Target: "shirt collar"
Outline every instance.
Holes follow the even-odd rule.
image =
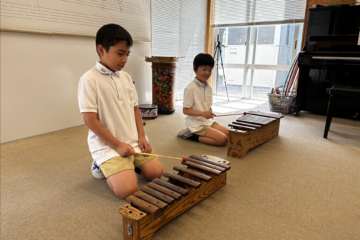
[[[193,82],[199,86],[205,89],[206,87],[207,89],[208,85],[207,81],[204,83],[203,83],[196,78],[194,78]]]
[[[101,64],[100,62],[96,62],[95,69],[99,71],[101,73],[105,75],[117,74],[115,75],[119,76],[120,73],[118,72],[120,71],[114,72]]]

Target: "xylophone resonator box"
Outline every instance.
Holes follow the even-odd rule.
[[[228,150],[227,155],[231,157],[238,158],[244,158],[249,150],[279,135],[280,120],[283,116],[282,114],[272,113],[267,113],[261,112],[251,111],[240,117],[230,124],[229,125],[229,131]]]
[[[156,230],[174,218],[226,185],[227,171],[231,169],[229,161],[215,157],[206,155],[200,156],[190,155],[185,162],[180,162],[187,167],[176,166],[172,168],[179,173],[166,172],[162,175],[169,180],[155,179],[130,196],[124,199],[129,203],[120,208],[119,211],[123,218],[123,233],[124,239],[128,240],[151,239]]]

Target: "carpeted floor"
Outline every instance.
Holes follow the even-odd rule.
[[[281,120],[279,136],[264,144],[250,151],[244,159],[237,159],[226,156],[227,147],[214,147],[188,141],[176,137],[178,131],[184,127],[184,118],[180,106],[174,114],[147,121],[145,129],[154,149],[159,154],[181,157],[204,154],[217,156],[231,161],[232,168],[228,174],[227,185],[217,192],[184,213],[157,231],[153,239],[298,239],[347,239],[360,239],[360,122],[334,118],[328,140],[322,138],[326,117],[317,115],[303,114],[299,117],[286,116]],[[1,145],[1,239],[7,240],[30,239],[38,240],[63,239],[100,239],[109,240],[122,239],[122,219],[117,210],[126,202],[115,197],[104,180],[98,180],[92,177],[90,171],[91,159],[86,140],[88,130],[86,125],[72,128]],[[172,166],[179,164],[176,160],[160,159],[165,169],[172,172]],[[234,120],[236,116],[217,118],[218,123],[225,125]],[[146,181],[139,179],[139,187],[146,185]]]

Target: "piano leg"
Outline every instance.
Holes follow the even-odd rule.
[[[327,115],[326,123],[325,128],[324,134],[324,138],[327,138],[328,132],[329,131],[332,119],[333,112],[335,107],[336,107],[335,102],[335,96],[331,95],[330,95],[329,99]]]
[[[295,105],[293,110],[293,114],[291,115],[295,116],[299,116],[300,108],[298,105]]]

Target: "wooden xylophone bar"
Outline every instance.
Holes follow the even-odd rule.
[[[227,155],[233,157],[237,158],[241,158],[245,157],[249,149],[253,148],[277,136],[279,132],[280,120],[283,116],[282,114],[259,112],[251,111],[244,115],[243,115],[230,124],[229,125],[230,129],[229,130],[228,153]]]
[[[168,178],[168,181],[159,179],[155,179],[130,196],[125,199],[129,204],[124,205],[119,211],[123,218],[123,229],[124,239],[129,239],[133,240],[140,239],[151,239],[156,230],[174,218],[210,195],[222,187],[226,185],[226,180],[227,172],[231,167],[228,161],[218,158],[215,161],[209,160],[212,156],[206,157],[190,155],[185,162],[180,163],[188,167],[174,166],[173,169],[179,172],[177,174],[170,172],[164,172],[163,176]]]

